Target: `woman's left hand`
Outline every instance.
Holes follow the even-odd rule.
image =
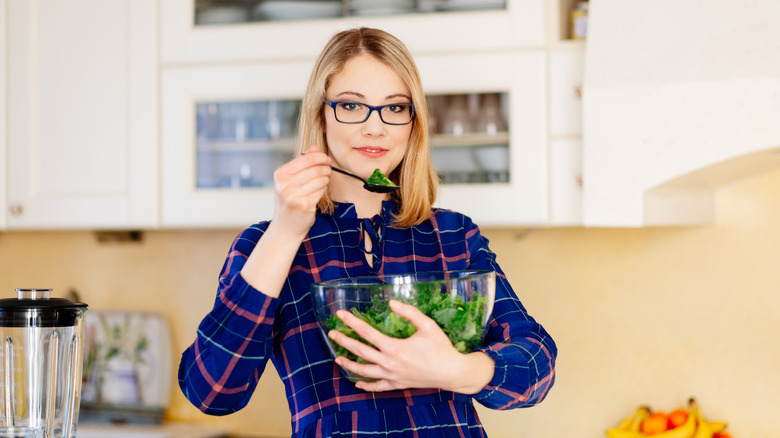
[[[356,383],[357,387],[366,391],[382,391],[411,388],[435,388],[468,394],[476,394],[492,379],[495,363],[487,354],[480,352],[462,354],[455,349],[449,339],[436,322],[411,305],[391,299],[390,307],[393,312],[411,322],[416,327],[416,332],[405,340],[386,336],[349,312],[342,310],[337,313],[338,317],[364,339],[376,348],[334,330],[329,331],[329,337],[340,345],[369,363],[359,363],[340,356],[336,360],[337,364],[349,371],[376,381],[360,381]]]

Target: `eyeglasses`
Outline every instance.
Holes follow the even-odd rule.
[[[323,99],[324,103],[333,108],[335,117],[338,122],[348,124],[357,124],[365,122],[370,116],[373,111],[377,111],[382,122],[389,125],[406,125],[413,121],[414,113],[414,105],[411,103],[395,103],[379,106],[371,106],[363,103],[351,101],[331,101]]]

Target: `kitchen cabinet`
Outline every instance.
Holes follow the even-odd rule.
[[[5,52],[5,116],[5,194],[3,214],[6,229],[145,228],[157,226],[157,43],[157,0],[129,0],[108,2],[100,0],[6,0],[1,3],[6,39],[1,46]]]
[[[0,32],[0,168],[5,176],[7,170],[5,157],[7,148],[6,139],[7,128],[6,124],[7,116],[6,93],[6,88],[7,66],[6,62],[7,47],[6,32]],[[0,206],[6,206],[6,177],[0,177]],[[0,23],[7,23],[6,11],[7,7],[6,0],[0,0]],[[0,230],[5,229],[6,225],[5,215],[0,212]]]
[[[274,193],[270,187],[256,187],[233,189],[198,187],[197,176],[198,156],[196,148],[198,130],[196,112],[198,102],[242,102],[258,100],[266,102],[278,99],[299,99],[308,77],[311,62],[296,62],[281,62],[269,64],[210,66],[163,69],[161,80],[161,100],[162,116],[161,139],[162,193],[161,222],[164,227],[196,227],[246,226],[265,218],[269,218],[273,212]]]
[[[521,47],[540,46],[544,44],[545,0],[507,0],[505,8],[500,9],[434,13],[411,13],[400,15],[368,17],[348,17],[297,21],[257,22],[220,25],[195,25],[195,0],[163,0],[161,9],[162,31],[161,59],[164,65],[176,64],[215,63],[284,59],[309,59],[317,56],[325,42],[337,31],[358,26],[378,27],[392,33],[404,41],[415,54],[473,52],[483,50],[503,50]]]
[[[582,80],[585,54],[581,44],[570,44],[553,48],[548,53],[548,73],[549,87],[548,102],[549,118],[548,129],[550,176],[550,212],[549,225],[554,226],[571,226],[582,225],[583,221],[582,132]]]
[[[249,159],[243,164],[233,164],[233,176],[214,178],[215,188],[199,180],[203,157],[199,141],[198,110],[207,111],[208,105],[234,109],[300,99],[316,56],[330,36],[341,29],[364,25],[386,29],[407,42],[417,61],[428,95],[500,96],[505,105],[508,129],[492,138],[451,135],[432,136],[434,160],[443,155],[462,156],[468,161],[472,155],[503,154],[507,171],[483,178],[485,182],[463,182],[456,178],[445,178],[437,205],[466,213],[482,225],[546,225],[549,220],[549,190],[546,102],[545,2],[541,0],[508,0],[505,9],[478,11],[414,14],[382,17],[347,17],[333,19],[198,26],[194,24],[194,1],[163,0],[161,11],[162,112],[161,143],[162,188],[161,223],[163,227],[243,226],[272,216],[274,192],[270,186],[270,169],[262,169],[259,183]],[[245,143],[242,147],[261,153],[262,144]],[[266,44],[283,38],[283,44]],[[223,147],[215,144],[208,154]]]
[[[551,139],[550,144],[550,226],[580,226],[583,222],[583,191],[582,168],[583,143],[581,138],[569,138]]]
[[[548,143],[550,176],[549,181],[550,216],[548,222],[550,226],[581,226],[583,222],[583,172],[582,87],[585,58],[585,41],[573,41],[571,31],[571,13],[577,6],[579,0],[556,0],[547,2],[547,50],[548,60],[547,69],[548,91]]]

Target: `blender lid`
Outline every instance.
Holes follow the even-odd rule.
[[[0,327],[18,327],[33,326],[44,327],[73,326],[78,318],[82,317],[87,308],[87,303],[77,303],[65,298],[50,298],[51,289],[16,289],[18,297],[0,299]]]

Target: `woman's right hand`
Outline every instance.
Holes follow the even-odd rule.
[[[312,146],[302,155],[297,157],[281,166],[274,171],[275,199],[275,206],[274,221],[275,228],[283,228],[286,234],[303,237],[314,223],[317,204],[327,190],[331,175],[330,158],[319,150],[318,146]]]

